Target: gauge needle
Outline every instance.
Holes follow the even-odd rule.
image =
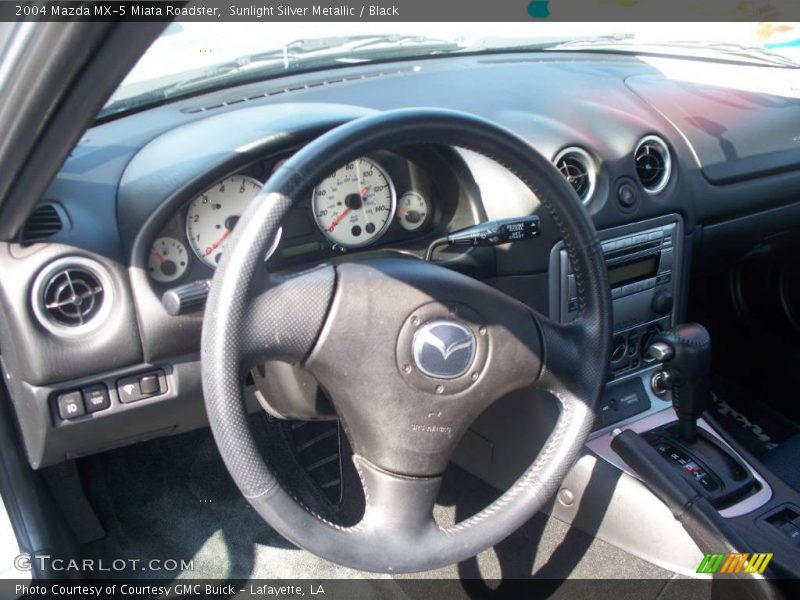
[[[160,262],[164,262],[166,259],[158,250],[154,248],[152,251],[153,256],[157,258]]]
[[[231,229],[226,229],[224,233],[220,237],[219,239],[208,248],[204,254],[204,257],[209,255],[216,249],[218,248],[220,244],[224,241],[231,232]]]
[[[328,232],[332,232],[341,220],[350,212],[351,208],[347,206],[347,208],[334,218],[331,223],[327,229]]]

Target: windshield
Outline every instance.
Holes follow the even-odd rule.
[[[690,56],[759,66],[794,67],[800,62],[800,24],[794,23],[468,23],[374,23],[364,22],[308,23],[222,23],[174,22],[152,45],[116,91],[98,116],[103,117],[211,89],[308,70],[388,60],[459,53],[533,49],[553,51],[611,51],[656,56]]]

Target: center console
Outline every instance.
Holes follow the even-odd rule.
[[[689,483],[718,509],[731,509],[728,515],[750,510],[770,497],[768,492],[752,469],[707,429],[695,426],[707,403],[710,341],[702,349],[700,342],[709,334],[700,326],[676,326],[683,316],[680,304],[684,245],[683,223],[679,214],[662,217],[598,232],[607,267],[613,308],[613,339],[608,381],[588,447],[613,464],[620,462],[610,447],[612,432],[628,428],[640,431],[647,441],[664,459],[664,466],[679,470]],[[575,276],[563,243],[553,247],[550,257],[550,317],[568,323],[577,317],[578,309]],[[691,343],[686,342],[696,334],[700,336]]]
[[[547,510],[552,516],[628,552],[682,575],[698,578],[697,569],[706,552],[723,552],[725,548],[714,544],[728,540],[739,546],[738,530],[744,531],[744,552],[776,552],[770,568],[790,568],[793,554],[784,550],[795,530],[800,531],[800,506],[776,479],[721,429],[711,413],[703,412],[708,398],[707,348],[694,336],[703,332],[677,325],[684,320],[685,240],[683,222],[676,214],[598,232],[608,270],[613,310],[613,348],[606,384],[595,423],[584,452],[563,481]],[[504,438],[516,427],[531,439],[543,439],[550,430],[546,405],[532,404],[524,389],[483,417],[467,434],[455,461],[498,488],[508,487],[530,461],[530,449],[507,444]],[[549,315],[554,321],[571,322],[578,314],[576,282],[563,242],[552,249],[549,262]],[[694,506],[705,507],[700,517],[719,531],[708,537],[713,547],[705,549],[692,523],[676,520],[675,507],[690,520],[697,511],[684,508]]]
[[[656,374],[658,365],[646,350],[658,334],[671,328],[679,321],[683,251],[683,222],[677,214],[598,232],[608,269],[613,308],[613,334],[609,385],[601,404],[596,431],[641,414],[666,407],[666,403],[653,403],[648,389],[651,385],[650,376],[642,377],[643,373]],[[554,247],[550,256],[550,318],[567,323],[577,317],[578,308],[575,275],[562,242]]]
[[[611,360],[611,372],[616,376],[648,366],[652,361],[645,351],[654,335],[675,325],[679,307],[683,232],[682,220],[676,215],[668,217],[608,230],[599,233],[608,270],[614,314],[614,338]],[[578,306],[575,279],[570,262],[562,243],[552,250],[550,261],[550,294],[551,318],[568,323],[577,316]]]
[[[585,452],[562,483],[549,510],[553,516],[629,552],[681,574],[695,578],[704,553],[732,552],[736,556],[768,557],[754,576],[760,578],[769,563],[771,576],[798,576],[800,563],[796,549],[800,543],[800,503],[797,496],[725,432],[706,409],[713,393],[710,386],[711,337],[700,324],[683,323],[684,309],[681,305],[684,256],[683,222],[677,214],[599,232],[608,272],[613,306],[613,345],[608,378],[593,431],[588,438]],[[550,318],[570,323],[578,314],[575,276],[562,243],[550,252]],[[581,510],[583,506],[602,507],[602,519]]]
[[[714,436],[696,424],[707,404],[709,393],[710,337],[701,325],[677,325],[683,317],[680,304],[683,251],[683,222],[677,214],[598,232],[607,267],[613,308],[613,339],[608,382],[589,444],[598,454],[614,462],[609,437],[613,431],[629,428],[640,430],[648,442],[664,459],[664,467],[670,465],[717,508],[729,508],[746,498],[751,498],[745,508],[765,499],[757,493],[763,488],[751,469]],[[568,323],[578,315],[578,306],[575,276],[563,243],[552,249],[550,258],[551,318]],[[658,425],[651,419],[657,413]],[[638,428],[647,423],[648,429]]]

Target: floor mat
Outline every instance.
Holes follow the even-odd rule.
[[[133,577],[173,577],[177,575],[148,568],[150,559],[172,559],[192,561],[192,568],[179,573],[178,578],[345,578],[377,576],[341,567],[297,548],[268,527],[242,497],[224,467],[208,429],[172,437],[160,439],[82,459],[80,465],[88,495],[109,535],[84,547],[85,557],[102,558],[107,563],[117,558],[141,559],[139,570],[118,574]],[[591,577],[664,578],[670,573],[540,513],[511,537],[476,558],[423,575],[427,577],[471,579]],[[455,466],[447,472],[436,516],[440,524],[450,523],[476,512],[497,496],[498,491]]]

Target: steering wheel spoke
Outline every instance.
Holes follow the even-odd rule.
[[[605,369],[592,360],[587,360],[587,354],[603,352],[602,343],[587,333],[587,324],[582,319],[566,324],[556,322],[540,315],[537,320],[541,332],[543,349],[543,361],[541,374],[536,386],[555,396],[563,403],[579,400],[587,397],[592,382],[605,380]]]
[[[267,360],[281,360],[289,362],[301,362],[312,349],[322,328],[330,305],[335,283],[334,268],[328,265],[323,265],[313,269],[294,274],[276,283],[264,291],[255,294],[248,300],[240,335],[240,361],[245,368],[257,362]],[[288,316],[301,309],[304,314],[303,320],[295,320]]]
[[[389,543],[400,543],[407,541],[418,543],[425,538],[439,532],[433,517],[433,510],[441,484],[441,477],[407,477],[380,469],[362,457],[356,455],[353,460],[361,480],[365,496],[365,514],[359,526],[369,533],[377,533]]]

